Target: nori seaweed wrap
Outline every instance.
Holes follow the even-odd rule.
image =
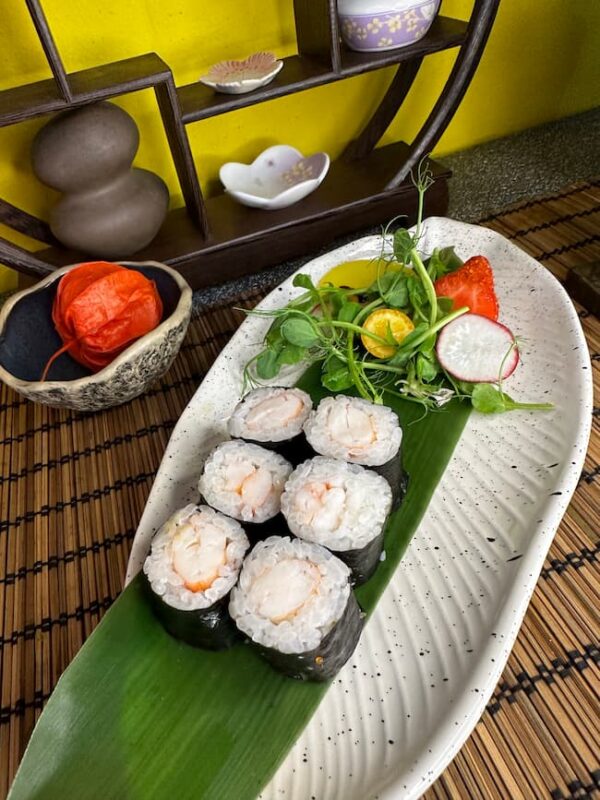
[[[231,437],[243,440],[277,452],[293,464],[299,463],[312,455],[312,451],[306,440],[303,430],[303,426],[312,408],[312,401],[307,393],[297,388],[277,387],[261,387],[249,391],[237,405],[228,423],[228,431]]]
[[[282,512],[292,533],[302,539],[327,547],[351,568],[354,584],[362,584],[370,578],[378,566],[383,547],[385,525],[392,505],[392,491],[386,480],[375,472],[350,463],[318,456],[297,467],[289,478],[282,496]]]
[[[190,505],[178,511],[163,525],[154,538],[143,568],[146,587],[155,613],[167,631],[173,636],[193,646],[216,650],[228,648],[240,637],[229,616],[227,604],[230,590],[237,580],[244,556],[249,547],[248,538],[239,523],[206,506]]]
[[[364,619],[350,586],[350,572],[347,566],[326,549],[318,545],[287,537],[271,537],[256,545],[244,562],[238,584],[232,591],[229,607],[230,614],[238,627],[276,669],[291,677],[304,680],[325,681],[333,677],[351,656],[358,642]]]
[[[408,487],[408,474],[403,470],[401,450],[396,455],[384,464],[379,466],[372,466],[371,469],[383,477],[388,483],[392,491],[392,503],[391,512],[396,511],[402,503]]]
[[[221,512],[243,523],[249,539],[254,542],[281,530],[284,522],[280,515],[280,500],[284,485],[292,470],[292,465],[279,454],[257,445],[238,440],[232,440],[221,444],[214,449],[206,460],[198,488],[201,496],[206,503]]]
[[[396,413],[387,406],[374,404],[364,399],[341,395],[324,398],[306,420],[304,430],[308,441],[317,454],[372,468],[387,480],[392,490],[393,496],[392,511],[397,509],[406,492],[406,481],[403,474],[400,449],[402,432]]]

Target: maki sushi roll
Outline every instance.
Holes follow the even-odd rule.
[[[372,468],[388,480],[394,496],[393,509],[397,508],[405,492],[405,484],[401,462],[400,447],[402,439],[402,431],[396,413],[388,406],[374,404],[365,399],[340,395],[324,398],[309,416],[304,427],[306,438],[314,450],[321,455]]]
[[[293,678],[308,680],[323,681],[333,677],[350,657],[358,642],[364,618],[350,587],[350,572],[347,566],[326,549],[318,545],[287,537],[271,537],[256,545],[244,562],[238,584],[232,591],[229,607],[230,614],[238,627],[259,649],[275,668]]]
[[[305,392],[296,388],[272,387],[262,387],[251,391],[238,403],[228,423],[228,430],[231,437],[259,444],[269,449],[276,450],[293,463],[298,463],[311,455],[303,431],[303,426],[312,408],[311,397]]]
[[[244,523],[245,530],[253,539],[262,538],[275,526],[284,524],[276,519],[280,511],[280,499],[285,484],[292,470],[292,465],[278,453],[240,440],[233,440],[221,444],[212,451],[205,463],[203,473],[199,481],[199,492],[207,504],[227,515]]]
[[[244,556],[249,547],[248,538],[239,523],[206,506],[189,505],[176,512],[161,528],[152,540],[151,549],[142,568],[155,612],[169,634],[191,645],[216,650],[230,647],[238,637],[237,631],[228,614],[227,605],[229,592],[237,580]]]
[[[384,527],[392,506],[392,492],[388,483],[381,475],[357,465],[322,457],[316,457],[304,463],[295,469],[287,483],[282,498],[282,511],[291,532],[300,538],[326,547],[349,566],[356,584],[362,583],[369,579],[377,568],[383,548]]]

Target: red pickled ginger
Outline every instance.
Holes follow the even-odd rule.
[[[161,321],[163,308],[161,299],[154,283],[139,272],[114,263],[104,262],[90,262],[79,266],[66,273],[59,281],[52,311],[53,322],[63,342],[63,346],[49,360],[42,376],[44,380],[53,361],[66,350],[77,361],[95,372],[107,366],[112,360],[137,339],[154,329]]]

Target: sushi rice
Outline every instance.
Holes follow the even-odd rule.
[[[317,545],[288,537],[270,537],[255,546],[244,562],[238,584],[232,591],[228,610],[239,629],[255,643],[284,654],[296,654],[315,650],[343,616],[351,594],[349,579],[351,570],[327,550]]]
[[[309,416],[304,426],[306,437],[313,449],[321,455],[365,466],[374,467],[383,465],[395,458],[398,454],[402,438],[402,432],[397,415],[392,409],[384,405],[376,405],[364,399],[351,397],[344,395],[324,398]]]
[[[227,595],[237,580],[244,556],[249,547],[249,540],[240,524],[207,506],[188,505],[178,511],[163,525],[154,538],[143,568],[152,592],[173,608],[183,611],[202,610],[210,607]]]
[[[363,548],[382,533],[392,505],[392,491],[387,481],[375,472],[354,464],[319,456],[302,464],[294,470],[287,483],[281,501],[282,510],[291,532],[302,539],[322,545],[336,552]]]
[[[280,512],[280,498],[286,481],[292,470],[292,465],[279,454],[257,445],[238,440],[223,443],[215,448],[206,460],[203,473],[199,482],[199,490],[201,495],[210,506],[238,520],[251,523],[261,523],[274,517]]]

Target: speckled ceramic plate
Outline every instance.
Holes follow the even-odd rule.
[[[423,521],[365,631],[355,655],[339,675],[312,720],[260,797],[270,800],[417,798],[452,759],[480,716],[507,659],[550,544],[578,480],[588,442],[592,403],[590,358],[577,315],[566,293],[552,275],[503,237],[485,229],[435,217],[425,223],[422,250],[429,253],[435,246],[454,245],[461,258],[483,253],[493,265],[503,322],[524,339],[522,362],[506,389],[522,401],[552,400],[557,408],[549,413],[516,412],[490,417],[473,413]],[[172,436],[133,545],[128,579],[139,570],[154,531],[174,508],[197,499],[196,484],[204,456],[225,434],[225,421],[240,396],[242,366],[258,348],[269,320],[248,318],[220,356],[182,416]],[[377,255],[380,239],[371,236],[326,254],[301,269],[317,279],[338,263]],[[280,307],[298,292],[287,280],[261,303],[264,308]]]

